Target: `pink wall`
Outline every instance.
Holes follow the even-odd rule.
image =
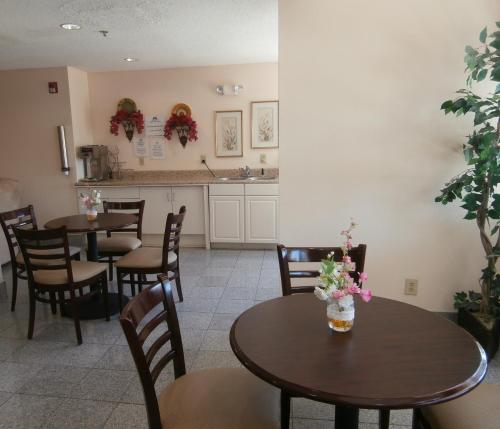
[[[65,125],[69,154],[74,153],[67,67],[58,68],[0,71],[0,92],[2,99],[0,106],[0,175],[19,180],[23,205],[34,204],[40,225],[51,218],[74,213],[76,209],[76,200],[73,186],[76,179],[74,164],[74,159],[70,156],[71,175],[65,177],[61,172],[61,168],[56,125]],[[48,81],[57,81],[59,86],[59,94],[48,94]]]
[[[143,71],[89,73],[90,102],[91,106],[93,138],[95,144],[118,145],[120,152],[120,160],[127,162],[125,168],[157,170],[158,169],[193,169],[204,168],[200,163],[200,155],[205,154],[209,165],[213,168],[236,168],[246,164],[252,167],[278,167],[278,149],[250,149],[250,123],[251,101],[274,100],[278,98],[277,63],[255,64],[149,70]],[[181,146],[175,134],[171,141],[166,141],[166,160],[145,160],[145,165],[141,166],[122,130],[117,138],[109,133],[109,118],[115,113],[118,101],[127,96],[135,100],[140,110],[146,115],[169,115],[171,109],[176,103],[183,102],[191,106],[194,119],[198,122],[199,140],[195,142],[188,142],[185,149]],[[215,158],[214,115],[215,110],[243,110],[243,158]],[[215,86],[222,83],[229,84],[243,84],[246,89],[238,96],[221,96],[216,93]],[[267,164],[259,164],[259,153],[267,153]]]

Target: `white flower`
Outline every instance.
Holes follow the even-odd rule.
[[[328,295],[326,294],[324,290],[318,287],[317,286],[314,290],[314,295],[319,299],[324,301],[328,299]]]

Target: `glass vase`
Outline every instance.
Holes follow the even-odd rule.
[[[96,208],[92,208],[87,210],[86,214],[88,222],[89,221],[94,221],[96,220],[98,215],[97,210]]]
[[[328,301],[327,310],[328,326],[333,330],[339,332],[347,332],[353,327],[355,316],[355,312],[354,301],[352,295],[348,295],[338,300],[334,299]]]

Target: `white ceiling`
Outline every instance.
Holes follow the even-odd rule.
[[[277,0],[0,0],[0,69],[51,67],[68,65],[91,71],[148,69],[155,68],[267,62],[277,61],[278,27]],[[58,26],[63,23],[74,23],[82,26],[78,31],[63,30]],[[138,62],[128,63],[122,60],[126,57],[139,58]],[[110,31],[106,38],[100,34],[99,30]]]

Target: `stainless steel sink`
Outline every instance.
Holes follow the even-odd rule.
[[[255,181],[272,180],[276,179],[276,177],[266,176],[250,176],[248,177],[218,177],[217,180],[220,181]]]

